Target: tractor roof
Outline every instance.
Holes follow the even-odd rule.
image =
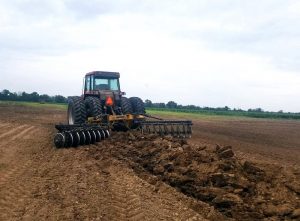
[[[87,72],[86,76],[92,75],[101,77],[106,78],[120,78],[120,74],[118,72],[114,72],[100,71],[93,71],[88,73]]]

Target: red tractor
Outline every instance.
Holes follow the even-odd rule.
[[[86,74],[84,79],[83,90],[83,96],[78,96],[70,97],[68,105],[68,124],[59,124],[54,126],[59,131],[54,138],[55,147],[66,147],[84,145],[98,142],[102,139],[109,137],[110,131],[124,131],[132,129],[137,129],[144,133],[155,133],[163,136],[169,134],[182,137],[189,137],[192,133],[191,129],[192,123],[191,121],[174,120],[168,121],[155,117],[146,114],[143,101],[139,97],[124,98],[125,93],[120,91],[120,81],[119,83],[120,74],[116,72],[93,71]],[[148,120],[152,118],[157,120]]]
[[[84,81],[83,90],[83,95],[80,97],[72,97],[69,99],[68,112],[68,121],[69,125],[78,124],[82,124],[86,122],[90,118],[94,118],[106,115],[116,115],[123,116],[129,114],[139,115],[143,115],[146,113],[143,101],[137,97],[133,97],[129,98],[124,97],[125,93],[120,91],[120,74],[116,72],[93,71],[86,74]]]

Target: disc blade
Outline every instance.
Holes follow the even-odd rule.
[[[90,132],[91,138],[91,144],[94,144],[96,141],[96,135],[94,131],[92,130],[88,131]]]
[[[100,130],[94,130],[94,131],[96,135],[96,142],[100,142],[101,140],[101,135],[99,131]]]
[[[91,136],[89,132],[89,131],[86,130],[84,131],[86,139],[85,142],[85,144],[88,145],[91,143]]]
[[[57,133],[54,138],[54,143],[56,147],[56,148],[60,148],[64,147],[65,143],[65,135],[62,133]]]
[[[65,132],[66,142],[65,143],[65,147],[71,147],[73,143],[73,137],[71,132]]]
[[[72,131],[73,141],[72,147],[73,145],[73,147],[77,147],[80,143],[80,137],[78,132],[74,131],[73,133]]]
[[[80,145],[85,145],[86,139],[85,133],[82,131],[77,132],[79,133],[80,139]]]

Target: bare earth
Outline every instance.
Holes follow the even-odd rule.
[[[212,121],[194,121],[194,136],[188,143],[168,137],[163,139],[155,136],[141,136],[136,133],[126,133],[114,134],[111,139],[98,144],[78,148],[58,149],[53,148],[52,140],[55,133],[54,124],[65,121],[65,111],[50,109],[44,109],[16,106],[1,106],[0,107],[0,220],[206,220],[300,220],[300,121],[234,120]]]

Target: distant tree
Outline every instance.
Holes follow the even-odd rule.
[[[39,101],[40,102],[53,102],[53,100],[49,95],[45,94],[41,95],[40,94]]]
[[[151,100],[147,99],[145,101],[145,107],[152,107],[153,105]]]
[[[227,106],[225,106],[224,109],[225,111],[229,111],[231,109]]]
[[[11,93],[9,90],[5,89],[1,92],[0,96],[1,94],[0,98],[1,96],[1,100],[9,100],[10,97],[9,97]]]
[[[4,90],[0,92],[0,100],[20,101],[41,102],[49,102],[66,103],[67,101],[67,100],[64,96],[58,95],[54,96],[50,96],[46,94],[40,95],[36,92],[29,93],[23,92],[17,92],[19,93],[13,92],[8,91],[10,90],[5,89]]]
[[[166,104],[165,106],[165,103],[152,103],[152,107],[157,108],[165,108]]]
[[[16,92],[12,92],[14,93],[10,93],[10,100],[17,101],[18,100],[18,96]]]
[[[177,103],[173,101],[169,101],[166,105],[167,108],[177,108]]]
[[[256,112],[264,112],[262,108],[257,108],[253,110]]]
[[[256,108],[254,109],[248,109],[248,112],[264,112],[262,108]]]
[[[66,103],[67,101],[67,99],[63,96],[59,95],[55,95],[57,96],[54,96],[54,102],[59,103]]]
[[[23,101],[29,101],[30,97],[28,93],[24,92],[22,92],[21,95],[20,100]]]
[[[161,108],[165,108],[166,106],[166,104],[165,103],[161,103],[159,104]]]
[[[29,94],[29,101],[35,102],[39,102],[39,94],[36,92],[32,92],[34,93]]]
[[[67,102],[67,98],[66,98],[63,96],[59,95],[55,95],[54,98],[54,102],[59,103],[66,103]]]
[[[184,107],[187,109],[193,110],[196,109],[196,106],[194,105],[188,105]]]

